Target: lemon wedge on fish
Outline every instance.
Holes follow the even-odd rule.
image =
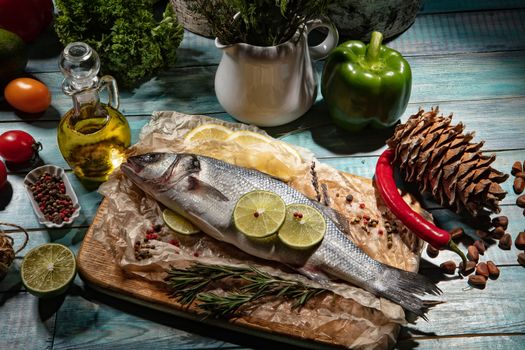
[[[319,210],[304,204],[291,204],[286,207],[286,216],[283,224],[278,231],[278,238],[285,244],[295,249],[307,249],[312,247],[322,241],[326,231],[326,222]]]
[[[218,124],[204,124],[193,129],[186,134],[184,138],[185,141],[190,141],[211,140],[209,139],[216,140],[226,140],[232,132],[232,130],[228,128]]]
[[[273,235],[281,226],[285,218],[286,210],[286,205],[280,196],[272,192],[260,190],[256,190],[244,194],[238,201],[233,212],[233,218],[236,228],[245,235],[251,238],[264,238]]]
[[[189,221],[185,218],[179,214],[169,209],[164,209],[163,214],[163,219],[167,226],[169,227],[174,231],[181,234],[188,235],[194,234],[200,232],[199,228],[194,225]]]

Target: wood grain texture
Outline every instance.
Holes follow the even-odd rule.
[[[188,322],[171,316],[163,315],[163,320],[158,322],[159,312],[151,311],[158,318],[150,321],[146,312],[141,312],[137,315],[131,314],[139,308],[113,299],[104,298],[113,305],[106,305],[95,298],[99,294],[89,289],[84,289],[77,295],[67,296],[58,314],[53,349],[127,349],[134,348],[175,349],[179,350],[188,349],[228,349],[239,348],[236,345],[220,340],[198,335],[182,330]],[[115,308],[113,304],[119,307],[125,306],[126,310]],[[197,323],[190,322],[193,326]]]
[[[407,57],[412,68],[413,76],[411,103],[419,104],[436,103],[436,101],[456,101],[516,97],[521,96],[525,88],[525,52],[519,50],[511,55],[502,52],[477,54],[434,57]],[[121,111],[127,115],[146,115],[155,110],[176,110],[183,113],[194,114],[201,114],[223,112],[213,92],[216,66],[195,67],[177,68],[160,74],[157,78],[146,83],[133,93],[125,92],[121,93]],[[72,107],[71,99],[61,92],[60,86],[63,76],[58,72],[34,74],[48,86],[53,96],[52,107],[47,110],[42,117],[46,119],[57,119]],[[14,118],[12,110],[4,101],[0,106],[0,122],[22,120],[27,116],[20,115]],[[322,62],[316,62],[315,66],[318,76],[322,70]],[[322,100],[322,95],[318,93],[318,101]]]
[[[421,107],[427,110],[434,106],[438,106],[445,115],[454,114],[453,123],[463,122],[466,132],[475,131],[475,142],[486,141],[483,149],[489,152],[493,151],[513,149],[517,150],[525,147],[525,140],[522,136],[525,132],[525,123],[517,111],[525,107],[525,98],[519,98],[470,101],[437,101],[425,103],[410,103],[401,119],[401,123],[405,121]],[[369,129],[365,133],[353,134],[334,127],[329,118],[326,107],[322,102],[312,108],[304,117],[286,126],[270,129],[270,133],[289,143],[308,148],[319,158],[354,156],[367,156],[378,155],[386,148],[385,142],[393,133],[393,128],[381,131]],[[363,167],[360,171],[367,171]]]
[[[453,348],[458,349],[481,350],[506,350],[510,349],[521,350],[525,349],[525,335],[521,334],[510,334],[508,335],[483,335],[464,337],[438,337],[430,339],[416,339],[412,338],[399,341],[395,348],[403,350],[414,349],[426,350],[439,349],[446,349]]]
[[[525,269],[521,266],[509,266],[501,269],[501,274],[498,280],[494,281],[489,280],[484,290],[474,289],[469,288],[465,279],[453,277],[446,281],[441,280],[436,284],[444,291],[440,299],[447,302],[432,307],[428,314],[428,322],[419,319],[402,330],[401,338],[422,336],[426,337],[458,335],[510,333],[525,333],[525,297],[523,293],[523,281],[525,277]],[[440,279],[441,274],[433,269],[430,273],[424,273],[431,278]]]
[[[25,292],[23,293],[0,293],[0,333],[2,336],[0,343],[0,349],[51,349],[53,345],[53,338],[55,323],[55,316],[53,310],[41,300]]]
[[[423,0],[422,3],[421,14],[433,14],[438,13],[459,12],[468,11],[491,10],[524,8],[525,4],[520,0],[505,0],[501,1],[485,0],[464,0],[460,1],[454,0]]]
[[[422,13],[411,28],[387,44],[408,56],[414,75],[414,92],[404,119],[421,105],[426,108],[439,104],[444,113],[455,112],[456,120],[464,122],[469,130],[476,130],[478,140],[486,140],[486,149],[498,152],[497,167],[504,171],[512,161],[525,158],[525,123],[523,117],[525,102],[525,27],[525,3],[521,0],[425,0]],[[65,299],[44,303],[24,291],[20,284],[19,271],[21,259],[17,259],[5,280],[0,283],[0,333],[5,335],[0,344],[0,349],[42,349],[49,348],[72,349],[141,349],[153,346],[159,349],[282,349],[282,345],[200,324],[107,297],[86,287],[78,277]],[[430,310],[430,323],[419,321],[409,326],[399,339],[399,349],[525,349],[524,287],[525,269],[516,264],[516,249],[503,251],[493,244],[482,259],[494,261],[502,267],[500,280],[490,282],[485,290],[464,290],[465,281],[455,279],[445,280],[436,268],[443,260],[457,259],[452,253],[442,252],[435,260],[423,255],[421,271],[438,281],[447,302]],[[160,109],[179,110],[197,114],[209,112],[221,118],[231,120],[217,103],[213,89],[214,73],[222,53],[215,49],[212,41],[186,32],[176,67],[145,84],[132,93],[126,92],[122,101],[136,140],[139,128],[148,120],[151,111]],[[306,116],[287,126],[268,129],[271,135],[282,137],[285,141],[312,149],[318,157],[339,169],[368,177],[372,175],[376,158],[383,146],[388,133],[369,132],[365,137],[338,132],[331,124],[319,95],[319,102]],[[4,101],[0,101],[0,132],[10,129],[28,130],[49,145],[41,154],[46,162],[65,165],[55,146],[56,121],[72,104],[60,91],[61,76],[58,72],[57,59],[62,47],[50,28],[44,36],[29,47],[31,56],[27,69],[50,85],[53,92],[53,106],[43,116],[31,116],[15,113]],[[9,174],[11,192],[0,191],[0,219],[15,222],[32,229],[30,244],[19,256],[24,256],[30,248],[49,241],[61,242],[77,250],[101,200],[97,193],[83,189],[74,176],[68,173],[83,204],[83,219],[74,224],[83,226],[59,230],[47,230],[38,226],[21,186],[23,172]],[[508,196],[502,212],[510,218],[509,232],[514,235],[525,228],[522,210],[511,204],[514,196]],[[436,209],[431,211],[439,225],[447,229],[467,224],[448,210]],[[4,209],[7,196],[12,197],[9,205]],[[19,241],[21,236],[17,233],[14,240]]]
[[[503,2],[483,1],[479,4],[473,1],[465,2],[457,2],[458,6],[462,6],[471,11],[480,10],[485,6],[507,8],[513,9],[493,12],[467,12],[436,14],[429,16],[419,16],[414,23],[407,31],[388,42],[388,46],[408,56],[423,56],[439,54],[452,54],[466,52],[487,52],[499,50],[513,50],[524,49],[525,43],[521,39],[525,34],[524,19],[525,11],[516,5],[520,0]],[[201,66],[218,64],[222,55],[222,51],[216,49],[213,40],[185,31],[184,38],[177,52],[178,57],[175,67]],[[38,41],[30,46],[30,58],[26,70],[31,73],[53,72],[58,71],[58,56],[63,48],[52,29],[48,29]],[[436,12],[448,5],[438,1],[430,1],[423,6],[422,13]],[[450,4],[453,0],[442,1]],[[525,6],[521,1],[521,8]]]

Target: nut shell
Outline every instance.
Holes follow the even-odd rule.
[[[505,233],[499,241],[498,245],[500,249],[505,250],[510,250],[512,245],[512,238],[510,234],[506,233]]]
[[[491,261],[487,261],[487,266],[489,274],[489,278],[494,280],[498,278],[500,274],[500,271],[498,267]]]
[[[488,279],[484,276],[480,275],[470,275],[468,279],[468,283],[472,286],[476,288],[482,289],[485,288],[487,280]]]
[[[521,250],[525,250],[525,232],[520,232],[516,238],[515,241],[515,245],[517,249]]]

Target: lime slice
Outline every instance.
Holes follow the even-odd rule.
[[[189,235],[194,234],[200,232],[199,228],[194,225],[189,221],[178,213],[174,212],[169,209],[165,209],[163,212],[163,218],[167,226],[176,232],[182,234]]]
[[[286,218],[281,228],[279,229],[278,234],[279,239],[284,243],[289,246],[296,249],[305,249],[313,247],[323,239],[326,229],[326,222],[322,214],[316,209],[310,206],[302,204],[291,204],[286,207]]]
[[[21,268],[21,275],[22,281],[28,292],[36,296],[43,298],[53,297],[64,293],[74,278],[76,273],[76,263],[75,256],[71,250],[64,245],[53,243],[47,243],[33,249],[27,253],[23,260]]]
[[[256,190],[245,194],[238,200],[233,212],[233,218],[236,228],[248,237],[255,238],[262,238],[270,236],[276,232],[282,224],[284,220],[286,212],[286,206],[283,200],[276,194],[272,192],[260,190]]]
[[[188,132],[184,138],[186,142],[187,141],[212,140],[220,140],[222,141],[227,139],[232,132],[229,128],[216,124],[204,124],[197,127]]]

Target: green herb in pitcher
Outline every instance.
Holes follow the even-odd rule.
[[[105,181],[110,173],[124,160],[124,151],[130,144],[131,135],[129,126],[126,119],[117,109],[119,105],[119,98],[116,83],[112,76],[104,76],[99,79],[97,75],[100,67],[100,63],[97,53],[86,44],[77,42],[67,45],[62,53],[60,61],[60,67],[65,77],[62,87],[65,94],[72,96],[74,107],[64,115],[59,125],[57,137],[61,153],[78,177],[82,179],[97,182]],[[109,104],[100,103],[99,93],[104,88],[108,88]]]

